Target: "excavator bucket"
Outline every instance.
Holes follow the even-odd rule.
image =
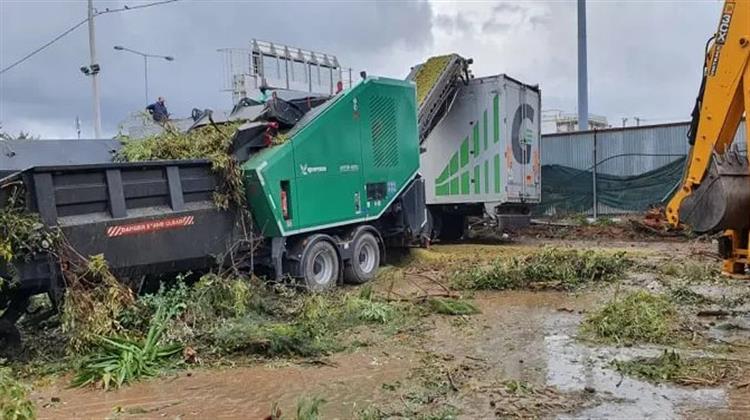
[[[731,151],[722,155],[714,154],[703,181],[683,202],[680,209],[680,218],[686,223],[697,233],[715,233],[727,229],[740,230],[750,228],[750,172],[747,157],[735,151]]]

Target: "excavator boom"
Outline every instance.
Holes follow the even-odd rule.
[[[693,123],[688,135],[692,147],[688,159],[682,184],[668,204],[666,212],[668,220],[674,225],[684,222],[700,233],[725,232],[719,243],[721,255],[724,259],[724,271],[731,274],[744,274],[748,264],[748,244],[750,224],[750,171],[746,152],[740,153],[732,142],[736,134],[743,115],[750,115],[750,0],[726,0],[724,5],[716,34],[711,39],[705,59],[703,81],[693,114]],[[750,129],[746,142],[750,145]]]

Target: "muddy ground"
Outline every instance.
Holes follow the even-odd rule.
[[[497,243],[438,245],[418,252],[436,260],[445,255],[477,255],[489,258],[517,255],[546,246],[623,250],[637,262],[622,281],[575,291],[516,291],[463,293],[474,299],[482,313],[471,316],[432,315],[415,320],[415,325],[391,335],[362,329],[352,332],[359,344],[320,360],[289,359],[238,361],[236,366],[195,367],[113,391],[68,388],[68,376],[39,382],[32,396],[41,418],[265,418],[277,403],[285,418],[293,418],[300,398],[323,397],[322,417],[328,419],[371,418],[703,418],[750,418],[750,377],[713,385],[680,386],[667,383],[657,384],[620,374],[611,362],[661,354],[664,346],[648,345],[622,346],[602,345],[580,339],[578,327],[588,313],[624,289],[645,289],[658,291],[666,286],[660,271],[666,266],[680,266],[694,262],[713,264],[714,246],[706,240],[623,236],[604,233],[579,239],[535,231]],[[686,352],[750,362],[750,318],[746,304],[714,316],[696,317],[702,334],[714,339],[707,345],[679,345]],[[446,292],[438,271],[447,267],[432,268],[419,263],[415,269],[401,263],[402,276],[383,276],[376,281],[377,291],[404,298]],[[698,293],[710,296],[742,296],[750,292],[750,283],[741,280],[711,281],[689,285]]]

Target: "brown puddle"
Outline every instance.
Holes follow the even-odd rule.
[[[605,397],[594,406],[569,414],[557,415],[558,418],[675,418],[689,412],[725,412],[750,416],[750,408],[746,401],[723,389],[696,389],[666,385],[657,385],[622,376],[609,366],[613,359],[627,359],[639,356],[657,356],[662,350],[658,348],[625,348],[591,347],[575,340],[574,335],[583,316],[578,312],[594,306],[603,297],[592,294],[575,296],[552,292],[548,293],[511,292],[499,294],[485,294],[477,297],[483,311],[481,323],[485,324],[467,340],[457,340],[450,330],[435,329],[431,350],[437,353],[450,353],[459,358],[481,359],[487,362],[488,371],[482,373],[481,382],[490,383],[512,379],[529,382],[541,387],[551,386],[563,392],[578,392],[586,390]],[[482,399],[472,395],[454,402],[468,418],[485,417],[493,414],[495,410],[488,406],[481,407]]]
[[[177,377],[148,381],[110,392],[88,389],[66,389],[63,384],[35,395],[40,419],[129,417],[138,418],[236,418],[261,419],[271,414],[273,404],[278,403],[285,417],[293,418],[299,397],[321,396],[328,402],[321,408],[325,419],[348,419],[378,398],[382,383],[396,380],[407,373],[412,362],[413,352],[396,346],[391,353],[379,352],[375,354],[368,350],[334,356],[331,360],[332,366],[312,366],[292,364],[280,367],[260,366],[228,368],[217,370],[195,370],[188,376],[185,372]],[[60,398],[59,402],[48,404],[54,398]]]

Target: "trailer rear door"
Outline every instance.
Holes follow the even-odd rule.
[[[508,202],[537,202],[541,199],[540,166],[540,95],[538,91],[525,85],[516,83],[511,79],[507,79],[503,86],[506,113],[504,158],[505,162],[507,198]]]

